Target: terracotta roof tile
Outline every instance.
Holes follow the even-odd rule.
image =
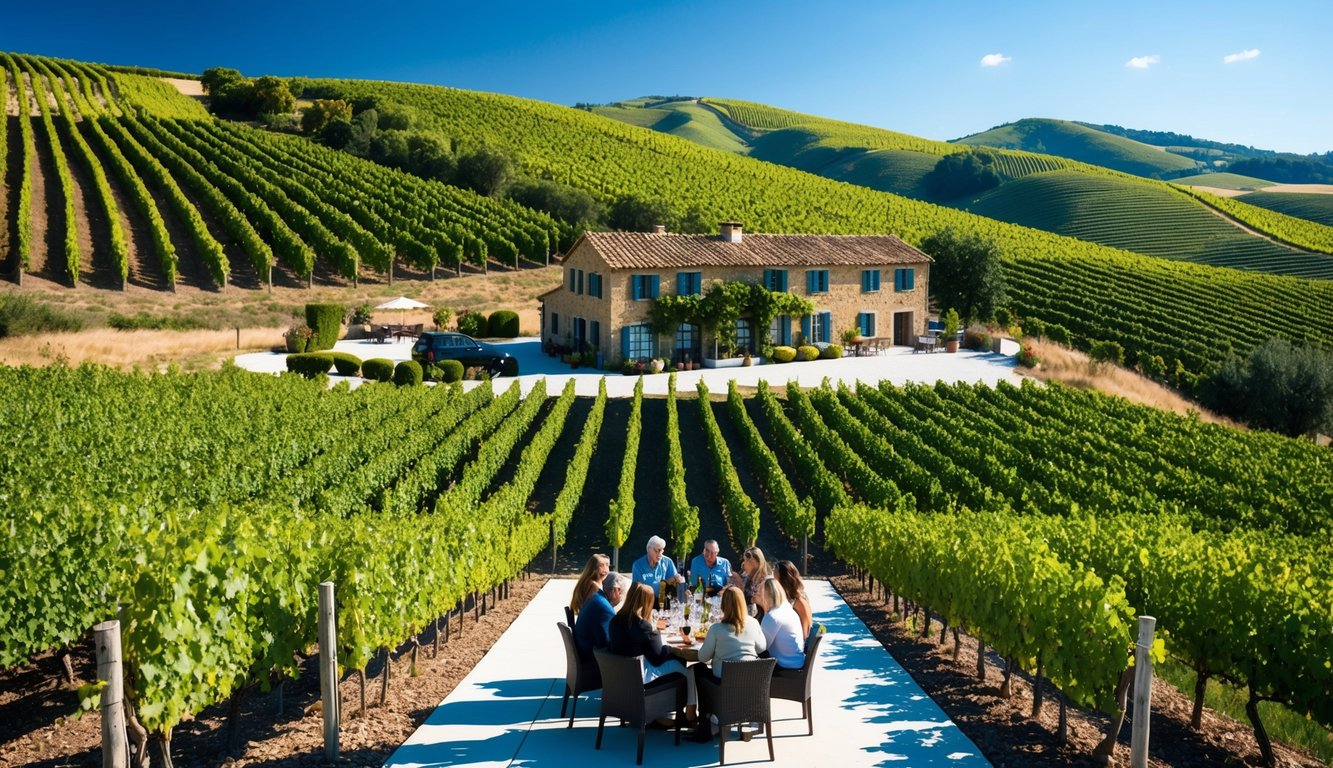
[[[932,262],[929,256],[893,235],[782,235],[745,233],[740,243],[727,242],[717,235],[661,234],[625,232],[586,232],[585,239],[612,269],[664,269],[707,266],[724,267],[747,266],[763,267],[844,265],[867,266]]]

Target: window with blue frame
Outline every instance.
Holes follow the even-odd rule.
[[[878,292],[880,289],[881,271],[877,269],[868,269],[862,271],[861,280],[861,289],[863,293],[874,292]]]
[[[686,323],[682,323],[677,326],[675,337],[675,349],[677,362],[683,361],[686,356],[690,356],[695,362],[701,359],[701,330],[699,325]]]
[[[658,297],[660,292],[660,275],[651,274],[647,275],[631,275],[632,300],[636,301],[653,299]]]
[[[895,270],[895,291],[906,291],[914,290],[914,268],[901,268]]]
[[[820,342],[829,343],[831,336],[831,312],[822,312],[807,316],[802,319],[802,334],[806,345]]]
[[[702,292],[701,272],[677,272],[677,286],[676,290],[677,294],[683,296],[696,295]]]
[[[755,353],[753,333],[753,323],[750,319],[741,318],[736,321],[736,346],[735,350],[736,354],[740,354]]]
[[[779,315],[772,320],[769,332],[772,343],[776,345],[790,346],[792,342],[791,321],[790,316],[786,315]]]
[[[784,269],[766,269],[764,272],[764,285],[769,291],[776,292],[786,292],[788,289],[788,270]]]
[[[624,327],[622,338],[622,354],[625,359],[650,358],[656,354],[655,343],[656,339],[647,323]]]
[[[580,295],[584,294],[585,280],[585,275],[584,270],[577,270],[577,289],[576,293]]]
[[[858,328],[861,335],[868,338],[876,336],[876,313],[872,312],[863,312],[858,314]]]
[[[822,270],[806,270],[807,284],[807,293],[811,294],[826,293],[829,291],[829,272],[826,268]]]
[[[602,298],[602,276],[598,273],[592,272],[588,274],[588,295],[598,298]]]
[[[568,279],[568,290],[572,293],[576,292],[577,277],[576,276],[576,270],[572,268],[567,269]]]

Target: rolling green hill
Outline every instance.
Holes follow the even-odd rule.
[[[1022,150],[1059,156],[1136,175],[1155,178],[1167,178],[1198,167],[1198,163],[1149,145],[1069,121],[1037,118],[1028,118],[958,139],[958,143],[975,146]]]
[[[1164,186],[1140,184],[1111,177],[1096,176],[1069,171],[1057,171],[1027,176],[1003,185],[959,206],[985,216],[1151,255],[1242,268],[1257,264],[1295,274],[1316,277],[1333,276],[1333,256],[1316,257],[1248,234],[1196,203]]]
[[[1333,194],[1270,192],[1253,192],[1236,198],[1245,203],[1270,210],[1320,223],[1333,228]]]
[[[700,105],[692,99],[653,100],[638,99],[590,109],[596,114],[665,133],[679,136],[704,146],[724,151],[745,154],[748,150],[747,137],[739,134],[721,118],[716,111]]]
[[[1150,246],[1145,252],[1156,255],[1281,274],[1333,279],[1333,263],[1324,254],[1333,254],[1333,228],[1316,223],[1079,161],[1031,152],[1001,149],[970,150],[959,144],[933,141],[895,132],[802,114],[750,102],[711,98],[687,101],[692,108],[701,105],[726,116],[733,136],[749,135],[749,156],[838,180],[918,199],[930,199],[924,180],[942,157],[973,151],[984,151],[984,160],[1005,184],[1036,174],[1062,170],[1099,179],[1099,189],[1119,188],[1115,196],[1129,203],[1119,214],[1090,223],[1076,221],[1081,209],[1065,205],[1049,207],[1040,212],[1022,210],[1022,206],[1005,203],[974,210],[985,215],[1117,247],[1133,241]],[[1163,223],[1176,220],[1186,208],[1193,208],[1192,217],[1213,233],[1189,246],[1172,232],[1166,243],[1140,236],[1142,232],[1163,232]],[[1124,138],[1069,122],[1072,132],[1096,136],[1156,159],[1161,152]],[[1305,253],[1282,247],[1239,226],[1220,231],[1214,210]],[[651,126],[657,118],[636,115],[635,102],[622,102],[623,106],[607,115]],[[950,204],[966,207],[968,200],[956,200]]]

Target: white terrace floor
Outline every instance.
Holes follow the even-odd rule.
[[[697,370],[677,373],[677,390],[691,393],[701,378],[713,393],[725,393],[730,379],[743,386],[755,386],[761,378],[773,385],[784,385],[793,379],[806,388],[819,386],[826,377],[834,381],[878,383],[884,379],[898,385],[910,382],[933,384],[938,381],[994,384],[1002,379],[1016,384],[1021,380],[1015,369],[1016,342],[1006,341],[1006,354],[974,352],[913,354],[911,348],[899,347],[878,356],[735,368]],[[537,339],[530,338],[495,343],[518,358],[522,393],[529,393],[538,379],[546,378],[547,394],[558,394],[568,379],[573,377],[578,395],[596,396],[602,372],[587,368],[574,369],[542,353]],[[379,357],[397,361],[410,359],[411,340],[383,343],[364,340],[339,341],[334,348],[366,359]],[[263,352],[237,355],[236,365],[251,371],[277,373],[285,371],[285,354]],[[609,397],[631,397],[637,377],[616,374],[605,375]],[[666,395],[668,380],[667,374],[644,376],[645,394]],[[509,378],[496,380],[497,389],[510,386]],[[345,379],[335,373],[330,376],[331,385]],[[363,380],[353,376],[348,382],[357,387]],[[467,387],[476,385],[465,381]]]
[[[583,696],[573,730],[559,717],[566,662],[556,626],[573,586],[573,580],[550,580],[481,661],[385,765],[400,768],[448,766],[524,766],[543,768],[633,765],[636,731],[607,724],[601,752],[594,750],[599,700],[596,692]],[[963,768],[990,766],[983,756],[874,638],[827,581],[807,581],[816,619],[828,632],[819,653],[813,692],[815,735],[807,737],[799,703],[773,701],[775,765],[793,768],[860,766],[945,766]],[[677,748],[669,731],[648,731],[643,765],[679,767],[717,765],[717,741],[702,746],[684,739]],[[767,741],[759,736],[747,744],[734,738],[727,745],[728,764],[767,764]]]

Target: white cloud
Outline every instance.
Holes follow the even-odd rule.
[[[981,59],[979,64],[983,67],[996,67],[1012,61],[1012,58],[999,53],[986,54]]]
[[[1227,55],[1223,57],[1223,63],[1229,64],[1256,58],[1260,55],[1260,49],[1248,49],[1240,52]]]
[[[1125,66],[1129,68],[1146,70],[1151,66],[1160,63],[1161,59],[1160,55],[1155,54],[1151,55],[1135,57],[1130,59]]]

